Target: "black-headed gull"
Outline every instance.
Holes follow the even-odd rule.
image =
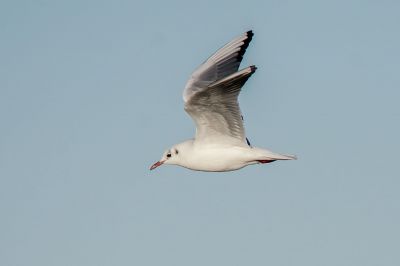
[[[230,171],[239,169],[251,164],[268,163],[278,160],[289,160],[296,159],[296,156],[278,154],[265,149],[252,147],[246,137],[241,113],[238,102],[238,96],[242,87],[248,79],[256,70],[256,66],[250,66],[238,71],[243,56],[253,36],[253,32],[249,31],[234,39],[220,49],[195,70],[188,81],[183,92],[184,107],[186,112],[191,116],[196,125],[196,137],[175,145],[164,153],[161,159],[152,165],[150,171],[163,164],[178,165],[189,169],[203,171]]]

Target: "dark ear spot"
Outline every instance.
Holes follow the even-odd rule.
[[[176,148],[175,153],[177,155],[179,153],[177,149]]]

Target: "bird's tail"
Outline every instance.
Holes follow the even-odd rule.
[[[256,160],[261,163],[267,163],[278,160],[297,160],[297,156],[294,155],[280,154],[264,149],[257,148],[253,148],[256,149],[258,151],[258,155]]]

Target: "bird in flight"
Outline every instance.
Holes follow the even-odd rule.
[[[247,31],[222,47],[194,71],[187,82],[183,92],[184,109],[192,118],[196,125],[196,134],[194,138],[175,145],[163,153],[161,159],[149,168],[152,170],[164,164],[177,165],[193,170],[219,172],[237,170],[249,165],[270,163],[279,160],[292,160],[297,158],[292,155],[283,155],[264,149],[251,146],[249,141],[246,137],[243,123],[243,119],[238,102],[238,96],[243,86],[249,78],[257,69],[254,65],[238,70],[244,54],[253,36],[253,31]]]

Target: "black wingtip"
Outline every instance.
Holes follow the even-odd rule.
[[[247,47],[251,41],[254,35],[253,31],[251,30],[250,30],[246,32],[247,38],[244,42],[245,42],[245,46],[247,43],[246,49]]]
[[[246,34],[247,38],[243,41],[243,45],[241,47],[237,57],[238,61],[241,62],[243,58],[243,56],[250,43],[252,39],[254,34],[252,30],[250,30],[246,32]]]
[[[250,37],[251,39],[254,34],[252,30],[250,30],[246,32],[246,35]]]
[[[253,74],[257,69],[258,68],[254,65],[252,65],[251,64],[250,69]]]

